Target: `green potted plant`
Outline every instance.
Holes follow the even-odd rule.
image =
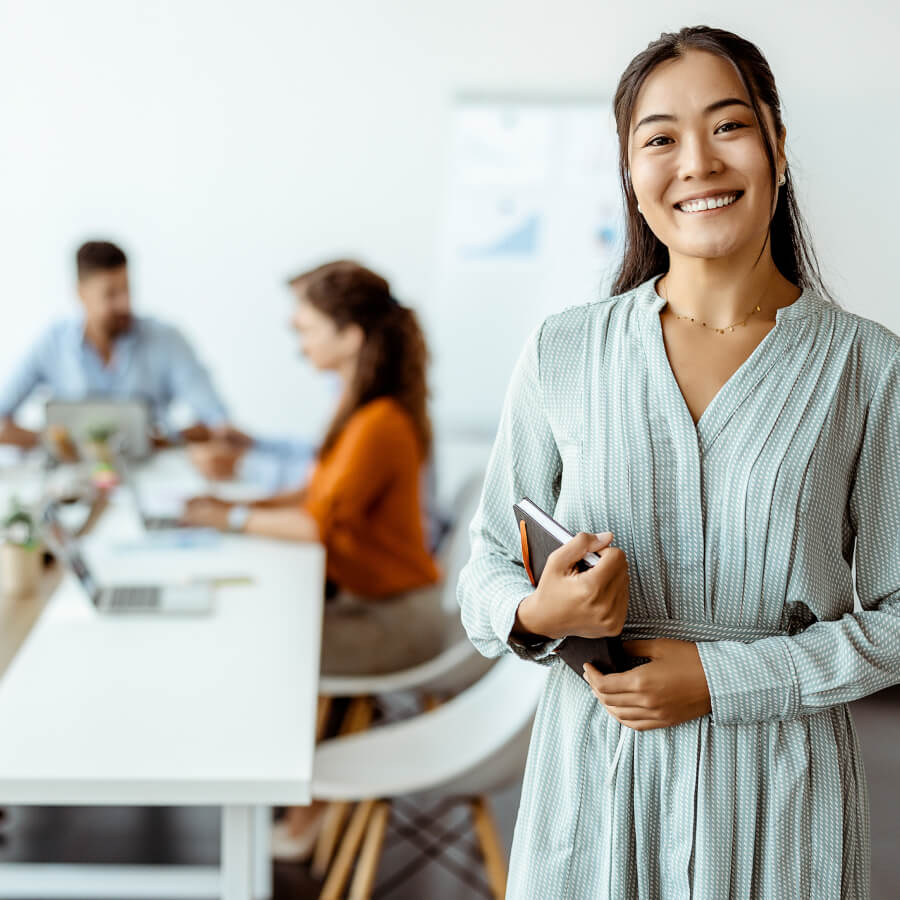
[[[87,429],[85,433],[85,446],[86,454],[95,462],[110,465],[112,461],[111,439],[117,432],[116,426],[109,423],[98,423]]]
[[[23,596],[31,594],[37,589],[40,579],[43,550],[34,518],[31,513],[17,498],[13,498],[8,511],[2,522],[2,544],[0,544],[0,569],[4,594],[12,596]]]

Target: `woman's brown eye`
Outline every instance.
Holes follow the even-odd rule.
[[[744,124],[739,122],[727,122],[717,128],[717,132],[725,131],[728,132],[732,131],[736,129],[749,127]]]

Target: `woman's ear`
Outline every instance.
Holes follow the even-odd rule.
[[[349,357],[355,357],[359,355],[365,340],[365,334],[361,326],[356,323],[349,323],[339,331],[339,338],[344,354]]]
[[[785,149],[786,134],[786,130],[783,125],[776,143],[776,171],[780,174],[784,174],[787,164]]]

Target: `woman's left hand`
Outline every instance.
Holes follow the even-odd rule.
[[[214,528],[221,530],[228,530],[228,513],[232,503],[210,496],[191,498],[185,505],[183,517],[184,523],[191,526]]]
[[[667,639],[623,641],[624,650],[633,656],[647,658],[651,660],[626,672],[603,675],[589,663],[584,665],[584,676],[597,698],[618,722],[635,730],[646,730],[671,726],[703,716],[711,712],[711,703],[707,681],[696,643]]]

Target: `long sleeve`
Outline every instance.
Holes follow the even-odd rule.
[[[510,640],[518,605],[533,589],[521,561],[520,539],[512,504],[526,496],[551,513],[555,508],[562,462],[545,410],[540,373],[540,354],[541,328],[532,335],[522,352],[512,375],[487,471],[481,502],[470,527],[471,555],[460,576],[458,594],[463,624],[473,644],[485,656],[494,657],[510,650],[525,658],[548,662],[555,658],[549,655],[559,642],[549,642],[527,647]]]
[[[817,622],[799,635],[771,637],[748,644],[733,642],[700,643],[699,650],[711,693],[713,722],[723,724],[790,719],[857,699],[900,681],[900,351],[896,352],[887,365],[870,401],[853,487],[849,499],[849,517],[856,536],[856,584],[862,610],[842,616],[839,620]]]
[[[187,340],[175,328],[169,328],[168,343],[170,368],[169,372],[170,388],[173,400],[187,404],[191,409],[198,421],[208,425],[222,425],[228,420],[228,414],[224,404],[214,387],[208,372],[201,363]]]
[[[45,335],[32,346],[21,360],[11,376],[0,391],[0,418],[9,418],[13,416],[19,407],[38,386],[45,381],[44,362],[49,336]]]

